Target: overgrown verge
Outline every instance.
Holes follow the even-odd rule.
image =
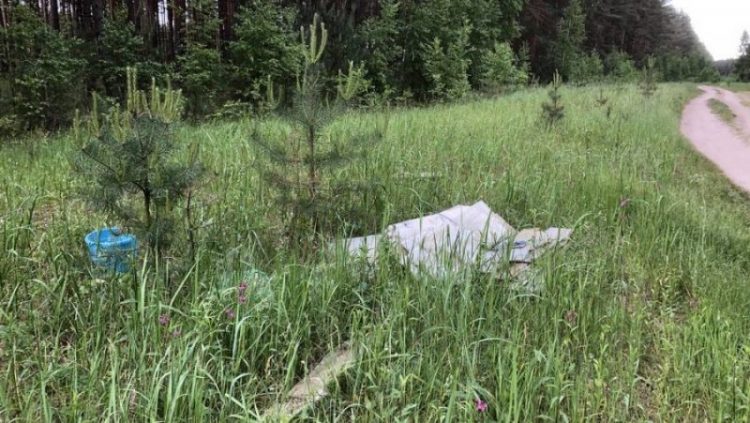
[[[69,177],[67,162],[73,143],[68,137],[41,145],[33,157],[20,147],[9,147],[0,159],[0,242],[4,247],[0,267],[0,419],[28,421],[113,418],[140,420],[253,420],[327,351],[347,339],[358,345],[358,363],[308,417],[320,421],[345,418],[367,421],[424,420],[470,421],[555,419],[625,421],[746,419],[750,362],[746,338],[750,297],[744,285],[749,268],[748,200],[691,150],[677,130],[682,107],[695,87],[663,84],[648,100],[632,85],[560,89],[566,115],[548,132],[538,116],[547,90],[517,93],[499,99],[391,113],[387,136],[369,152],[369,160],[339,169],[331,178],[372,177],[382,183],[382,207],[368,209],[358,223],[377,227],[481,198],[516,227],[577,226],[570,247],[540,262],[546,291],[530,299],[491,279],[431,280],[416,278],[386,257],[372,277],[342,257],[318,256],[299,261],[278,241],[280,212],[267,201],[260,177],[247,164],[260,159],[246,142],[253,123],[220,123],[175,129],[179,143],[203,142],[202,162],[211,173],[194,211],[204,226],[199,236],[196,265],[173,281],[149,265],[123,278],[101,278],[90,273],[82,242],[83,235],[103,220],[68,195],[85,181]],[[348,114],[331,124],[331,136],[375,128],[380,115]],[[260,130],[284,135],[289,128],[277,120],[262,121]]]

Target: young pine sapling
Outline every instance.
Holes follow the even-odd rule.
[[[92,116],[89,121],[89,139],[85,140],[74,163],[75,168],[88,182],[84,195],[94,207],[118,219],[119,224],[132,228],[147,240],[147,245],[162,254],[173,239],[177,218],[177,207],[204,172],[198,160],[198,148],[192,148],[186,158],[181,154],[179,142],[175,138],[171,124],[180,116],[181,102],[180,92],[170,89],[162,90],[153,85],[149,95],[136,89],[134,71],[128,71],[128,95],[125,111],[115,107],[100,124],[98,116]]]
[[[551,128],[555,126],[558,122],[564,118],[564,106],[562,105],[561,98],[560,89],[562,85],[562,79],[559,73],[555,72],[551,86],[551,88],[548,93],[549,101],[542,104],[543,117],[548,127]]]
[[[302,72],[297,79],[297,84],[290,109],[278,114],[293,130],[284,142],[280,143],[270,139],[256,126],[250,138],[260,153],[258,162],[263,181],[271,188],[275,205],[285,219],[286,233],[291,244],[312,240],[312,247],[316,245],[316,236],[329,227],[337,205],[330,181],[324,177],[323,171],[337,168],[359,156],[363,147],[377,142],[383,135],[381,131],[338,139],[331,129],[331,123],[346,110],[348,104],[365,86],[361,68],[350,62],[348,72],[338,74],[334,99],[327,93],[325,84],[326,80],[321,61],[328,39],[328,32],[316,14],[308,30],[301,29],[303,60]],[[281,96],[275,93],[269,82],[269,103],[273,106],[279,106]]]

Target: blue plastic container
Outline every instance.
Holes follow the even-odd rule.
[[[136,236],[129,234],[122,234],[119,228],[103,228],[89,233],[85,237],[85,242],[88,248],[90,258],[94,265],[121,273],[129,272],[131,263],[136,259],[137,245]]]

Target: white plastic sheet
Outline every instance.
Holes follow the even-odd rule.
[[[459,205],[438,213],[390,225],[383,235],[374,235],[345,240],[345,247],[350,255],[364,257],[371,264],[376,265],[380,242],[387,241],[395,249],[404,265],[417,275],[426,274],[436,277],[442,277],[471,268],[490,273],[501,265],[509,263],[531,263],[547,250],[567,241],[572,234],[572,230],[563,228],[528,229],[518,232],[499,215],[493,212],[488,205],[481,201],[471,206]]]

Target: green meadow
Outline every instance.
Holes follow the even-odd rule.
[[[478,276],[452,279],[417,278],[386,254],[373,274],[341,253],[299,258],[281,236],[283,211],[273,207],[272,191],[259,176],[250,134],[255,124],[281,138],[288,129],[276,120],[209,123],[178,128],[177,142],[200,145],[200,158],[209,172],[194,197],[196,262],[190,267],[183,257],[143,257],[130,273],[112,276],[92,268],[82,239],[88,231],[114,223],[79,199],[78,192],[87,183],[70,170],[77,143],[68,135],[22,140],[0,149],[0,421],[166,421],[256,421],[327,353],[347,341],[356,353],[355,365],[329,387],[330,394],[298,417],[298,421],[502,421],[743,421],[750,418],[750,296],[750,201],[683,140],[678,128],[682,106],[698,92],[692,84],[663,84],[652,98],[644,98],[633,84],[562,89],[565,117],[553,130],[544,126],[540,106],[548,97],[545,89],[523,90],[497,98],[421,108],[391,109],[384,140],[368,148],[366,157],[325,176],[327,181],[368,179],[379,186],[356,215],[342,215],[339,237],[377,233],[389,224],[482,200],[516,228],[557,226],[574,228],[572,241],[536,263],[545,287],[538,295],[519,292],[494,278]],[[350,112],[331,125],[331,137],[355,135],[379,125],[385,112]],[[475,409],[477,399],[488,403],[484,413]],[[600,105],[600,89],[609,101]]]

